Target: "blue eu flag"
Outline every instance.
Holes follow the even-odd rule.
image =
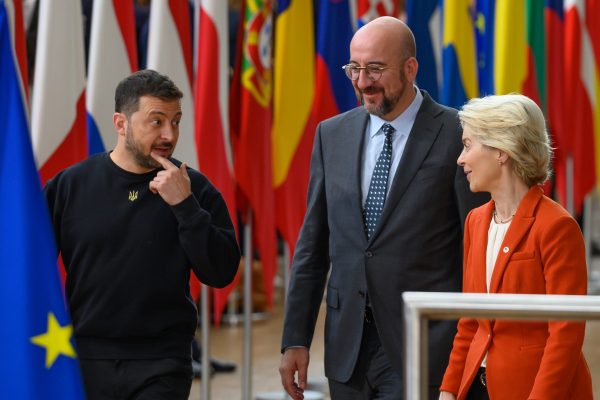
[[[11,35],[10,11],[14,4],[12,0],[0,0],[0,224],[0,399],[85,399],[79,366],[72,336],[72,327],[63,298],[57,268],[57,254],[46,204],[41,191],[40,180],[34,161],[22,85],[16,64]]]

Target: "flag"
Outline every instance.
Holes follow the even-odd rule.
[[[567,202],[566,173],[566,163],[567,155],[571,153],[571,143],[565,119],[564,84],[565,75],[564,66],[564,17],[563,0],[546,0],[545,11],[544,9],[546,45],[547,50],[546,57],[547,72],[546,76],[547,94],[547,110],[546,115],[548,123],[548,128],[554,150],[553,164],[554,180],[554,189],[555,195],[560,202],[566,206]]]
[[[22,72],[24,57],[22,21],[17,23],[16,18],[21,18],[21,2],[17,0],[1,0],[0,5],[0,75],[3,83],[0,87],[0,105],[3,111],[0,121],[0,137],[2,153],[0,157],[0,210],[2,214],[2,228],[0,232],[0,326],[0,374],[4,377],[0,382],[0,393],[6,399],[85,399],[83,387],[72,336],[72,328],[61,291],[56,264],[57,255],[46,204],[41,192],[40,181],[33,155],[27,119],[26,77]]]
[[[589,71],[589,77],[586,81],[586,86],[593,105],[592,110],[594,117],[595,165],[596,183],[596,188],[600,193],[600,25],[598,19],[600,15],[600,0],[587,0],[586,5],[586,13],[585,24],[589,37],[591,50],[588,58],[590,66]]]
[[[319,0],[316,18],[317,23],[316,32],[317,36],[316,43],[316,80],[315,93],[318,93],[313,104],[313,113],[316,123],[353,108],[357,106],[357,101],[351,81],[347,79],[341,67],[349,62],[350,58],[349,47],[353,32],[349,0],[330,1],[326,0]]]
[[[193,99],[192,84],[193,80],[192,69],[192,42],[191,19],[188,1],[174,0],[155,0],[151,2],[149,29],[147,67],[166,75],[174,82],[183,93],[183,97],[181,101],[183,117],[179,127],[179,137],[177,146],[174,153],[174,157],[184,162],[192,168],[198,169],[199,165],[197,147],[194,136]]]
[[[233,108],[230,112],[236,120],[232,120],[232,131],[235,138],[234,167],[236,179],[241,193],[247,202],[253,213],[253,237],[256,242],[263,268],[263,275],[268,306],[273,306],[273,281],[276,271],[276,258],[275,203],[274,199],[271,144],[272,104],[272,72],[271,45],[273,29],[271,0],[248,0],[242,7],[242,16],[241,20],[243,36],[240,51],[237,56],[240,63],[232,85]]]
[[[508,0],[496,2],[496,16],[494,37],[496,42],[494,60],[495,90],[497,94],[505,94],[515,92],[524,94],[534,100],[542,110],[546,112],[546,62],[544,8],[544,0]]]
[[[592,19],[592,15],[587,16],[586,3],[591,4],[594,11],[594,1],[576,0],[565,0],[564,6],[565,10],[565,111],[566,125],[572,133],[573,183],[573,198],[575,214],[580,214],[585,197],[592,189],[596,182],[595,148],[594,139],[595,124],[598,119],[598,99],[597,95],[598,79],[598,63],[594,60],[595,56],[590,33],[597,29],[587,22],[586,18]],[[592,28],[591,32],[588,27]]]
[[[407,0],[406,5],[407,24],[413,32],[415,37],[417,52],[417,57],[419,61],[419,70],[416,82],[419,87],[427,91],[434,100],[439,101],[440,87],[442,78],[441,57],[442,52],[441,48],[442,36],[441,25],[442,27],[441,14],[441,0]]]
[[[534,100],[543,111],[547,112],[546,77],[546,52],[545,39],[544,4],[544,0],[525,0],[525,6],[526,52],[526,71],[525,80],[523,84],[522,93]]]
[[[494,94],[494,41],[495,19],[495,0],[476,0],[475,35],[476,46],[479,95],[484,96]]]
[[[195,139],[198,147],[200,170],[215,186],[221,193],[227,205],[229,213],[236,227],[235,183],[234,183],[232,154],[229,133],[228,95],[229,79],[229,54],[227,50],[228,38],[228,12],[227,3],[220,0],[203,0],[200,5],[199,12],[199,33],[197,55],[197,66],[195,86]],[[213,289],[213,310],[215,324],[219,323],[229,295],[238,282],[234,282],[222,289]]]
[[[523,89],[527,73],[527,44],[525,7],[522,0],[506,0],[496,2],[496,11],[495,31],[494,35],[495,41],[494,64],[494,85],[496,94],[505,94],[515,92],[521,93]]]
[[[192,86],[193,78],[192,71],[193,55],[190,7],[187,1],[175,0],[155,0],[151,3],[149,27],[147,67],[168,76],[177,86],[183,94],[181,101],[182,117],[179,127],[179,137],[173,156],[195,169],[199,169],[198,152],[194,128],[194,108]],[[190,274],[190,291],[193,298],[197,300],[200,290],[200,284],[195,274]]]
[[[86,158],[88,153],[85,104],[85,65],[81,5],[79,0],[66,0],[62,1],[40,0],[36,57],[32,102],[32,133],[33,147],[42,181],[45,182],[63,169]]]
[[[476,58],[474,16],[475,12],[471,0],[445,0],[443,12],[443,45],[442,60],[443,70],[441,102],[446,105],[459,109],[468,99],[479,96]]]
[[[315,56],[313,2],[301,0],[280,1],[276,19],[274,63],[274,95],[272,141],[273,169],[273,183],[277,207],[277,226],[289,249],[292,256],[306,210],[306,199],[310,170],[310,157],[316,125],[311,112],[314,99],[315,73]]]
[[[89,143],[89,153],[92,154],[113,149],[117,141],[117,135],[113,127],[112,118],[114,111],[114,91],[120,81],[138,69],[134,11],[133,2],[127,1],[112,0],[110,1],[95,1],[93,6],[89,52],[88,79],[86,103],[87,107],[87,123]]]
[[[380,16],[392,16],[399,17],[398,4],[397,0],[357,0],[357,8],[358,26],[360,27]]]

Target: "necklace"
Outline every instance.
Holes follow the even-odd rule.
[[[509,217],[504,220],[500,219],[496,211],[496,209],[494,209],[493,212],[493,216],[495,221],[500,224],[504,224],[511,221],[513,218],[515,214],[514,212],[510,217]]]

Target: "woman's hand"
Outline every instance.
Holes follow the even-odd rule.
[[[440,393],[439,400],[456,400],[456,398],[452,393],[444,391],[443,391],[441,392]]]

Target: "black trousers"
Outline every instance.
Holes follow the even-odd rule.
[[[191,359],[170,358],[169,359],[129,360],[100,360],[80,359],[80,362],[86,394],[88,400],[188,400],[193,377]]]
[[[485,380],[482,380],[481,373],[485,374],[485,368],[480,368],[473,381],[470,388],[468,394],[467,392],[466,400],[489,400],[489,395],[487,389],[484,385]]]

